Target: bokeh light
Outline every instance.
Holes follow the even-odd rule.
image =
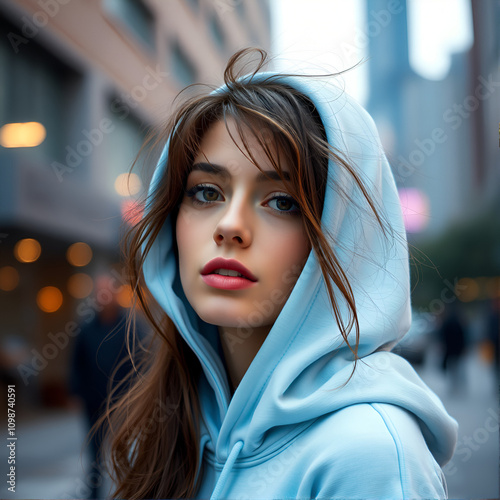
[[[72,265],[78,267],[82,267],[87,265],[91,260],[93,255],[91,247],[87,244],[83,242],[78,242],[71,245],[68,249],[66,255],[68,262]]]
[[[120,306],[124,308],[129,308],[132,306],[133,300],[133,293],[132,289],[130,285],[125,285],[123,286],[122,286],[116,298]]]
[[[26,263],[35,262],[39,257],[41,253],[41,247],[40,243],[36,240],[31,238],[27,238],[18,241],[14,248],[14,254],[16,259],[21,262]]]
[[[8,148],[35,147],[41,144],[44,140],[46,136],[46,130],[44,126],[37,122],[26,122],[24,123],[9,123],[0,128],[0,143],[3,147]]]
[[[61,292],[57,287],[51,286],[47,286],[39,290],[36,300],[38,306],[42,311],[50,313],[57,311],[62,305],[63,301],[63,296]]]
[[[480,289],[478,283],[475,279],[469,278],[462,278],[457,282],[455,292],[460,301],[465,302],[470,302],[478,298]]]
[[[67,286],[68,291],[71,296],[77,299],[81,299],[89,296],[93,289],[94,284],[92,278],[88,275],[84,273],[78,273],[73,275],[68,279]]]
[[[19,281],[19,273],[14,267],[10,266],[5,266],[0,269],[0,289],[4,291],[11,291],[15,289],[18,285]]]
[[[399,191],[399,197],[403,213],[405,229],[410,233],[416,233],[422,231],[428,225],[430,212],[428,198],[424,192],[415,188],[401,188]]]
[[[500,277],[496,275],[496,277],[489,278],[486,284],[486,291],[487,297],[492,299],[499,298],[500,298]]]
[[[138,175],[133,173],[130,174],[126,173],[121,173],[116,179],[114,185],[116,192],[121,196],[126,196],[124,197],[132,196],[136,194],[141,190],[142,184],[140,179]]]
[[[121,214],[122,218],[127,224],[132,226],[138,223],[142,219],[144,211],[144,206],[142,203],[138,203],[132,200],[123,200],[121,204]]]

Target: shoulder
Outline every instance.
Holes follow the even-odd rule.
[[[428,449],[416,418],[404,409],[393,405],[373,403],[352,405],[321,418],[309,430],[306,437],[316,448],[310,464],[308,482],[313,497],[320,498],[335,497],[339,496],[361,498],[446,498],[441,469]]]

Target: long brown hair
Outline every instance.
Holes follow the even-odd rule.
[[[169,140],[167,167],[155,190],[146,201],[147,209],[143,218],[126,237],[126,254],[130,282],[138,304],[151,324],[154,334],[154,341],[143,349],[135,370],[112,394],[100,424],[105,423],[110,449],[109,463],[116,487],[113,497],[130,499],[149,498],[182,498],[194,496],[199,486],[199,409],[197,382],[201,372],[200,363],[171,320],[155,303],[147,289],[141,269],[147,254],[169,215],[174,236],[175,221],[183,195],[190,166],[199,148],[202,137],[213,123],[233,118],[246,155],[258,167],[248,143],[248,134],[254,137],[284,181],[280,165],[282,157],[291,166],[289,188],[301,211],[307,236],[321,268],[335,317],[344,340],[352,352],[354,360],[358,359],[359,328],[353,293],[348,280],[321,226],[321,218],[326,187],[329,160],[350,174],[366,199],[378,222],[382,225],[382,221],[363,183],[348,159],[328,144],[321,119],[312,101],[295,89],[280,81],[280,75],[240,79],[246,56],[255,54],[260,58],[251,76],[257,74],[268,61],[267,54],[261,49],[243,49],[232,56],[224,73],[225,86],[222,90],[192,97],[180,105],[155,143],[163,145]],[[334,295],[334,286],[345,300],[349,313],[348,319],[343,318]],[[347,336],[354,329],[357,337],[352,346]]]

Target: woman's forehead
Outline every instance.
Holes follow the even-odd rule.
[[[273,163],[279,163],[280,169],[284,172],[289,172],[290,168],[287,162],[283,161],[283,155],[279,154],[274,135],[269,126],[265,124],[250,127],[244,123],[238,128],[235,118],[231,117],[214,122],[202,136],[199,149],[195,156],[194,163],[206,161],[217,163],[217,159],[225,159],[229,169],[237,169],[237,160],[245,158],[255,164],[255,168],[266,171],[274,170]]]

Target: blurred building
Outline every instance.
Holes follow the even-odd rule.
[[[227,59],[238,49],[249,46],[268,48],[271,34],[268,1],[211,0],[4,0],[0,4],[0,204],[0,349],[13,359],[24,359],[24,387],[34,395],[46,394],[45,402],[57,404],[63,400],[73,323],[90,318],[96,307],[91,298],[92,277],[119,259],[119,239],[128,218],[134,215],[135,200],[145,189],[143,178],[128,175],[131,164],[141,145],[149,127],[160,124],[168,115],[174,98],[183,87],[194,82],[219,84]]]
[[[365,3],[371,19],[377,12],[382,26],[369,39],[370,58],[369,63],[370,99],[368,107],[377,124],[402,194],[402,203],[407,206],[411,218],[409,230],[415,240],[420,241],[436,238],[451,226],[471,220],[492,209],[500,193],[499,147],[498,126],[500,102],[500,3],[496,0],[471,0],[470,5],[473,23],[474,43],[470,50],[453,54],[451,67],[446,77],[439,81],[428,80],[416,74],[410,66],[408,51],[408,12],[405,0],[370,0]]]

